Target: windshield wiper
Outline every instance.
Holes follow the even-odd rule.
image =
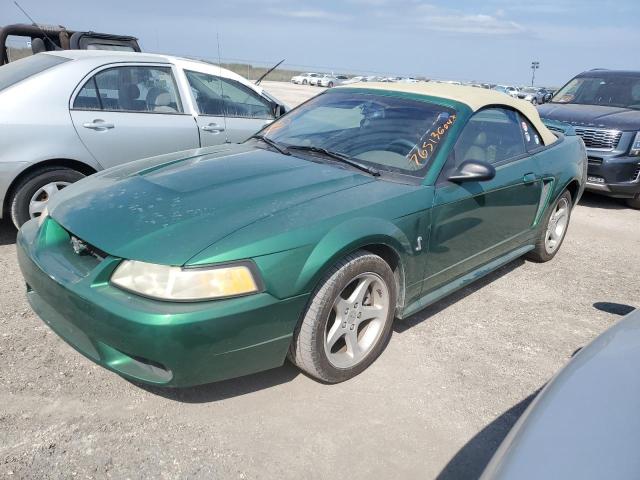
[[[260,140],[275,149],[280,153],[286,155],[291,155],[288,149],[284,146],[264,135],[260,134],[257,134],[250,137],[251,138]]]
[[[347,155],[338,152],[334,152],[321,147],[305,145],[290,145],[286,148],[290,150],[298,150],[319,153],[338,161],[345,163],[369,174],[376,177],[381,175],[379,170],[356,161]]]

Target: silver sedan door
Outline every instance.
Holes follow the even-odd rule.
[[[200,147],[198,130],[192,114],[185,113],[171,66],[167,65],[148,65],[121,64],[100,70],[87,80],[72,99],[70,113],[75,127],[82,141],[99,163],[105,168],[145,157]]]
[[[226,142],[237,143],[242,142],[274,120],[274,115],[272,105],[268,100],[246,86],[236,81],[202,72],[185,70],[185,74],[194,97],[195,103],[199,114],[197,118],[201,141],[203,147],[221,144]]]

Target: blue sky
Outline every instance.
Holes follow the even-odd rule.
[[[222,1],[112,0],[105,2],[66,0],[21,0],[22,6],[41,23],[61,24],[71,28],[130,34],[139,37],[143,49],[180,55],[217,58],[216,33],[220,34],[223,59],[243,59],[267,63],[285,58],[289,65],[324,67],[328,70],[427,76],[431,78],[469,80],[524,84],[530,81],[531,60],[540,61],[536,84],[559,86],[580,71],[596,67],[640,69],[637,46],[640,42],[640,31],[637,26],[640,10],[640,0],[620,0],[613,2],[582,0],[497,0],[444,2],[413,0],[232,0]],[[11,0],[0,0],[0,23],[24,22],[24,18]]]

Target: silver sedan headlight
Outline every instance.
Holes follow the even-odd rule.
[[[111,283],[116,286],[128,291],[156,299],[174,301],[200,301],[251,294],[259,291],[259,281],[250,267],[250,262],[242,262],[211,267],[186,268],[160,265],[130,260],[123,260],[111,276]]]

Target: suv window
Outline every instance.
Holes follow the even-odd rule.
[[[73,109],[154,113],[183,113],[173,76],[170,67],[142,66],[108,68],[101,71],[88,80],[76,97],[73,105]]]
[[[640,74],[622,74],[618,75],[610,74],[600,74],[594,73],[593,76],[582,76],[574,78],[553,96],[552,103],[614,106],[626,108],[640,109]]]
[[[518,120],[518,116],[515,111],[501,108],[487,108],[476,113],[471,117],[458,139],[454,148],[451,168],[456,168],[463,162],[467,160],[476,160],[483,161],[493,164],[498,164],[526,153],[522,130]]]
[[[0,91],[26,79],[31,76],[38,74],[46,70],[62,63],[70,61],[71,59],[55,55],[40,54],[13,61],[5,65],[0,68]]]
[[[200,114],[206,115],[258,119],[274,119],[271,103],[240,83],[235,81],[204,73],[184,70],[195,98]]]

